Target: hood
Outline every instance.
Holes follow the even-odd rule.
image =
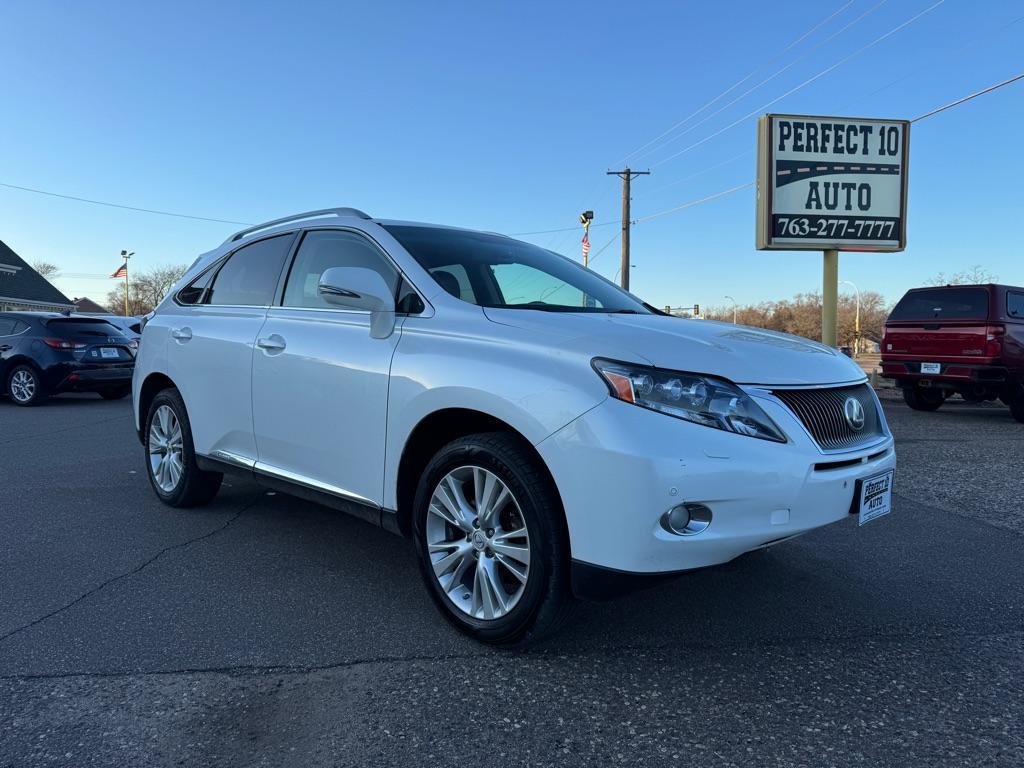
[[[632,362],[646,362],[656,367],[718,376],[739,384],[780,385],[817,385],[861,381],[865,374],[850,358],[834,349],[801,337],[739,325],[656,315],[561,313],[530,310],[485,308],[485,314],[492,322],[542,334],[556,344],[596,357],[623,359],[622,352],[628,350],[634,357]]]

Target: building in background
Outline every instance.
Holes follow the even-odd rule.
[[[76,313],[85,314],[106,315],[111,314],[110,310],[87,297],[76,298],[73,299],[74,310]]]
[[[0,240],[0,311],[23,310],[61,312],[71,311],[75,308],[71,301],[4,243]]]

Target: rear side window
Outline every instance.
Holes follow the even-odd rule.
[[[194,279],[184,288],[179,291],[177,295],[177,299],[179,303],[189,305],[200,303],[203,297],[203,293],[211,281],[216,270],[212,267]]]
[[[9,319],[0,317],[0,336],[12,335],[15,331],[16,321],[13,319]]]
[[[1015,318],[1024,319],[1024,293],[1011,291],[1007,295],[1007,314]]]
[[[243,306],[268,306],[272,303],[281,273],[294,236],[289,234],[258,241],[235,251],[215,275],[204,300],[204,304]]]
[[[913,291],[904,296],[890,314],[889,320],[915,320],[988,319],[988,291],[983,288],[965,287],[963,288],[944,288],[931,290]]]
[[[60,336],[79,338],[114,337],[119,337],[125,335],[120,328],[104,320],[72,318],[59,318],[46,321],[46,328]]]
[[[302,308],[324,308],[339,309],[324,300],[318,293],[319,280],[324,271],[333,267],[364,267],[375,271],[382,275],[393,295],[397,292],[398,272],[379,249],[367,239],[352,232],[332,230],[314,230],[306,234],[298,250],[289,274],[283,301],[284,306]]]

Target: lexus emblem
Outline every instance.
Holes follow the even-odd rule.
[[[860,431],[865,426],[865,412],[863,406],[858,399],[849,396],[844,403],[844,412],[845,418],[850,427],[855,431]]]

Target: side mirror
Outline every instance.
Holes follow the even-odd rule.
[[[318,295],[330,304],[344,308],[371,312],[371,338],[388,338],[395,328],[395,299],[392,291],[382,276],[376,271],[361,267],[334,267],[323,271],[318,284]]]

